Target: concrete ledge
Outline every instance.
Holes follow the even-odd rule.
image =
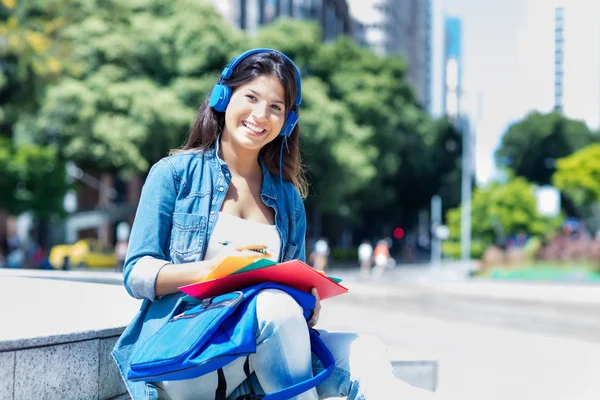
[[[438,383],[438,366],[437,361],[429,360],[411,360],[407,361],[391,361],[398,378],[414,386],[431,391],[435,391]]]
[[[0,319],[4,322],[0,334],[0,351],[18,350],[43,346],[118,336],[139,309],[140,302],[130,297],[122,286],[40,279],[4,277],[0,281]]]
[[[0,268],[0,277],[11,277],[32,278],[49,279],[84,282],[91,283],[98,283],[118,285],[123,285],[123,275],[121,272],[117,272],[105,270],[73,270],[69,271],[57,270],[20,269],[14,269]]]
[[[20,271],[0,270],[0,318],[2,325],[0,332],[0,400],[43,399],[54,400],[79,399],[127,399],[126,389],[110,353],[117,339],[139,308],[140,301],[131,298],[126,292],[115,273],[83,271]],[[395,357],[394,367],[399,377],[411,385],[434,391],[437,384],[437,361],[419,359],[402,352]],[[111,281],[111,285],[81,282],[88,275],[94,281]],[[69,281],[57,280],[59,275],[64,275]],[[16,277],[17,272],[28,277]]]
[[[128,295],[122,286],[116,286],[42,279],[20,278],[3,276],[0,280],[0,318],[3,322],[0,331],[0,399],[112,399],[126,394],[126,390],[110,352],[120,334],[139,308],[139,302]]]
[[[119,336],[110,338],[89,340],[52,345],[0,353],[0,399],[111,399],[127,393],[115,364],[110,356],[110,350]]]

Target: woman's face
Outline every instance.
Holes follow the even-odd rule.
[[[223,134],[226,141],[245,149],[258,151],[278,136],[283,126],[285,119],[285,91],[278,78],[271,75],[261,75],[236,89],[233,93],[225,113],[225,125]]]

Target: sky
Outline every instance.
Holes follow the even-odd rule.
[[[497,172],[494,166],[494,152],[500,142],[501,136],[510,124],[523,118],[532,110],[550,112],[554,105],[554,10],[557,5],[563,5],[560,0],[496,0],[492,1],[470,0],[445,0],[445,11],[448,16],[461,17],[463,37],[462,43],[463,109],[468,110],[476,132],[476,172],[478,181],[484,183],[494,178]],[[584,120],[590,128],[597,129],[600,122],[600,0],[567,0],[565,4],[564,112],[568,117]]]

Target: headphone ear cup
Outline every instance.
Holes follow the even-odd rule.
[[[285,137],[289,137],[292,133],[295,127],[299,120],[299,116],[297,112],[295,111],[290,111],[282,128],[280,132],[280,135]]]
[[[210,96],[210,100],[209,105],[215,110],[221,112],[225,111],[230,100],[231,94],[231,89],[227,86],[221,83],[219,83],[214,86]]]

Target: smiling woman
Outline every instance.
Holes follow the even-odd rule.
[[[225,258],[232,255],[254,259],[258,256],[281,262],[296,259],[305,261],[306,214],[302,200],[306,192],[306,183],[301,165],[299,146],[299,107],[302,101],[300,75],[292,61],[282,53],[269,49],[254,49],[235,57],[225,68],[210,95],[200,107],[186,144],[153,166],[145,183],[130,237],[129,248],[123,270],[125,287],[132,296],[144,300],[140,311],[116,344],[113,354],[134,400],[152,398],[218,400],[255,397],[250,395],[276,392],[306,381],[324,369],[320,360],[311,353],[310,331],[317,323],[321,307],[318,293],[314,288],[315,307],[308,321],[294,298],[282,291],[271,289],[263,290],[257,295],[256,310],[255,353],[234,360],[217,371],[188,380],[147,382],[133,382],[126,379],[133,355],[171,318],[182,296],[177,287],[201,281]],[[318,334],[335,358],[335,371],[323,383],[301,394],[297,399],[312,399],[345,396],[352,399],[384,399],[412,390],[396,380],[383,344],[373,338],[349,333],[335,333],[319,330]],[[258,247],[270,249],[263,254],[247,249]]]

